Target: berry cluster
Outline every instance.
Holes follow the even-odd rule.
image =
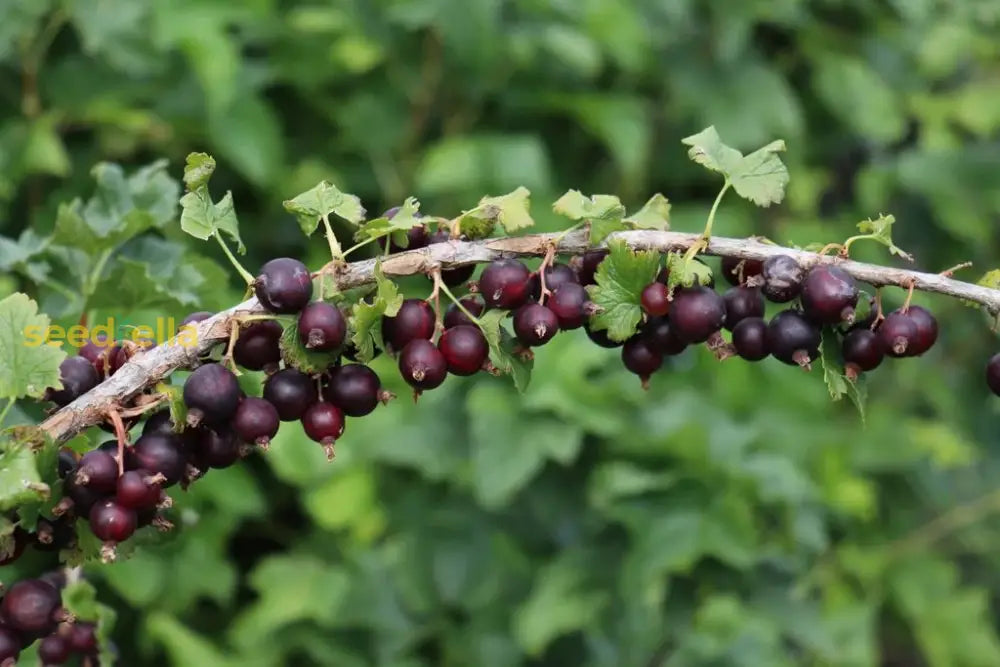
[[[63,577],[55,573],[36,579],[23,580],[12,585],[4,594],[0,604],[0,666],[7,667],[14,665],[21,651],[39,639],[38,654],[43,665],[63,665],[74,655],[82,655],[85,664],[97,664],[98,643],[93,623],[77,621],[62,605],[61,589],[65,582]]]

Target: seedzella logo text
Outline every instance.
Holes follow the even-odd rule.
[[[45,327],[38,325],[29,325],[23,330],[24,344],[29,347],[47,345],[59,347],[63,345],[80,348],[91,342],[98,346],[113,345],[117,341],[129,340],[141,346],[147,346],[151,343],[158,345],[179,345],[185,347],[196,347],[198,342],[196,326],[192,324],[183,325],[178,329],[174,318],[157,318],[155,326],[143,325],[117,327],[113,318],[109,317],[104,324],[88,327],[80,324],[67,327],[52,325]],[[115,335],[121,329],[120,335]]]

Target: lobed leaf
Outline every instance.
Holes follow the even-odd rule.
[[[701,132],[682,139],[682,143],[690,146],[688,153],[689,158],[711,170],[722,174],[726,180],[740,196],[751,201],[759,206],[766,207],[783,200],[789,177],[787,168],[776,153],[785,151],[785,143],[781,140],[774,141],[745,156],[740,151],[725,144],[712,125]]]
[[[608,244],[609,254],[600,264],[595,275],[596,285],[587,286],[591,301],[604,310],[590,318],[590,327],[595,330],[607,330],[609,338],[617,342],[625,341],[635,333],[642,318],[641,301],[642,290],[657,277],[659,269],[659,254],[654,251],[633,251],[623,241],[613,240]]]
[[[397,314],[404,299],[394,282],[386,278],[378,260],[373,271],[377,289],[370,304],[362,299],[353,305],[350,321],[352,331],[351,340],[355,347],[358,360],[362,362],[368,362],[374,357],[376,348],[384,348],[381,329],[383,316],[393,317]]]
[[[840,342],[837,334],[831,327],[825,327],[822,333],[821,350],[820,358],[823,369],[823,377],[831,397],[835,401],[839,401],[846,395],[857,408],[863,423],[866,419],[865,406],[867,399],[867,390],[864,377],[859,377],[856,381],[852,381],[846,377],[843,364],[841,359]]]
[[[625,218],[624,222],[637,229],[649,229],[668,230],[670,226],[670,215],[671,205],[668,199],[660,193],[656,193],[648,200],[640,210]]]
[[[61,349],[47,343],[47,334],[50,323],[48,316],[38,313],[38,305],[23,293],[14,293],[0,301],[0,399],[20,398],[24,397],[41,398],[48,387],[61,387],[59,367],[66,355]]]
[[[324,180],[312,188],[283,203],[285,210],[295,215],[303,232],[308,236],[316,230],[320,219],[333,213],[356,225],[364,221],[366,212],[357,196],[340,191],[336,186]]]

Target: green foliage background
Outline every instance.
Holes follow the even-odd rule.
[[[120,615],[115,637],[126,664],[391,666],[462,665],[714,666],[875,665],[983,666],[1000,664],[996,617],[1000,579],[998,402],[984,387],[981,368],[996,345],[981,316],[952,300],[917,298],[935,310],[943,328],[939,345],[922,359],[891,363],[872,374],[867,427],[847,402],[831,403],[820,378],[776,363],[716,363],[704,350],[686,352],[655,377],[648,393],[622,368],[616,352],[595,347],[579,332],[561,336],[538,354],[532,385],[523,397],[505,379],[454,378],[413,405],[390,362],[375,365],[400,400],[349,426],[332,465],[295,425],[285,425],[267,455],[208,477],[179,498],[175,533],[140,547],[128,561],[87,571]],[[426,211],[450,217],[485,195],[531,187],[540,229],[556,229],[548,204],[567,188],[619,194],[631,209],[659,190],[672,199],[674,229],[699,230],[719,180],[687,160],[680,139],[710,124],[741,150],[785,138],[791,180],[785,204],[764,210],[732,198],[721,207],[715,232],[729,236],[762,234],[781,242],[842,241],[860,220],[887,211],[898,216],[896,241],[930,271],[971,259],[981,271],[1000,264],[1000,5],[990,0],[647,1],[643,0],[171,0],[1,0],[0,18],[0,291],[27,290],[60,322],[76,322],[71,299],[46,284],[10,239],[52,231],[59,203],[93,193],[92,165],[106,159],[134,168],[165,157],[175,179],[189,150],[206,150],[220,160],[213,191],[232,189],[252,271],[269,257],[293,253],[316,267],[327,251],[318,237],[308,245],[280,203],[324,178],[361,197],[372,214],[415,194]],[[169,223],[151,240],[127,246],[136,270],[193,282],[197,306],[217,309],[240,299],[240,288],[205,257],[185,264],[181,252],[225,260]],[[168,294],[157,302],[120,290],[123,276],[98,273],[90,308],[134,323],[198,309]],[[49,562],[39,556],[0,572],[5,581]],[[878,248],[857,248],[857,257],[895,263]],[[64,257],[72,289],[82,257]],[[426,281],[408,282],[412,294],[427,293]]]

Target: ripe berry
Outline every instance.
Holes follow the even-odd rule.
[[[475,374],[482,366],[489,354],[489,348],[486,340],[481,330],[473,325],[462,325],[446,330],[442,334],[438,343],[438,348],[446,360],[449,372],[455,375],[466,376]]]
[[[441,385],[446,377],[448,368],[447,361],[441,351],[428,340],[417,339],[410,342],[401,352],[398,359],[399,370],[404,380],[418,391],[433,389]]]
[[[200,468],[222,469],[230,466],[241,458],[241,451],[239,439],[234,431],[229,427],[220,429],[206,428],[198,430],[195,446],[195,458]]]
[[[307,375],[294,368],[287,368],[270,376],[266,381],[263,388],[263,398],[272,404],[276,409],[281,421],[293,421],[301,418],[309,406],[317,401],[318,395],[316,383]]]
[[[667,317],[661,317],[657,318],[651,318],[645,322],[639,332],[652,343],[654,347],[664,355],[672,356],[680,353],[687,347],[686,343],[682,341],[674,334]]]
[[[89,525],[95,536],[106,542],[121,542],[127,540],[135,532],[137,525],[137,517],[135,511],[126,507],[111,499],[107,499],[98,503],[91,509],[89,517]]]
[[[588,285],[595,284],[595,274],[600,264],[608,254],[608,250],[599,249],[597,250],[589,250],[583,254],[580,264],[579,275],[579,281],[581,285]]]
[[[885,317],[877,331],[880,343],[885,354],[896,358],[909,356],[909,352],[917,337],[917,327],[913,320],[900,310],[896,310]]]
[[[0,664],[13,664],[8,661],[16,661],[19,655],[22,646],[20,638],[15,631],[9,628],[0,626]]]
[[[266,263],[254,283],[255,294],[263,306],[271,312],[288,314],[298,312],[310,301],[313,291],[313,285],[309,270],[302,262],[291,258],[277,258]]]
[[[546,289],[551,293],[561,286],[568,283],[575,284],[579,283],[576,272],[566,264],[557,263],[546,267],[545,272],[545,277]],[[531,298],[535,300],[539,299],[541,295],[541,281],[537,272],[531,274]]]
[[[688,343],[699,343],[705,341],[722,327],[726,316],[725,303],[722,297],[712,289],[706,286],[695,286],[688,288],[682,288],[676,291],[669,315],[670,324],[677,337]]]
[[[379,376],[365,364],[346,364],[330,370],[328,380],[323,389],[323,399],[337,406],[348,416],[357,417],[365,416],[374,410],[383,396]]]
[[[761,274],[765,282],[762,289],[765,297],[773,302],[780,303],[789,302],[799,295],[804,275],[804,271],[792,257],[785,255],[771,256],[763,262]]]
[[[726,313],[724,325],[727,330],[733,331],[738,323],[748,317],[762,318],[765,313],[765,301],[759,288],[754,288],[737,286],[729,288],[723,295]]]
[[[916,327],[916,336],[911,340],[906,356],[919,356],[929,350],[935,343],[938,335],[938,325],[933,315],[923,307],[916,305],[911,305],[905,313]]]
[[[767,344],[767,333],[768,325],[761,316],[752,316],[740,320],[732,330],[732,342],[738,355],[745,360],[758,361],[767,357],[770,353]]]
[[[70,548],[75,545],[77,537],[73,518],[62,516],[50,521],[42,516],[38,518],[35,534],[35,547],[38,551],[47,552],[56,552]],[[60,586],[54,581],[46,580],[58,589]]]
[[[96,449],[83,455],[80,460],[74,473],[76,482],[89,487],[97,491],[108,493],[113,492],[117,484],[118,470],[116,459],[108,452]]]
[[[77,466],[77,458],[73,451],[67,448],[60,448],[57,460],[57,474],[60,479],[65,479],[69,473],[75,470]]]
[[[780,312],[772,318],[768,325],[766,340],[767,346],[772,355],[786,364],[797,365],[808,368],[811,361],[818,357],[821,340],[820,330],[799,311],[790,309]]]
[[[247,369],[256,371],[276,369],[281,357],[279,342],[283,332],[283,327],[277,322],[270,319],[253,323],[240,331],[239,336],[233,348],[233,358],[236,363]]]
[[[442,281],[449,286],[455,286],[460,285],[468,281],[472,276],[476,267],[475,263],[441,271]],[[451,236],[449,230],[442,228],[431,234],[429,243],[441,243],[451,240]],[[461,239],[466,239],[462,235]]]
[[[87,654],[97,650],[96,628],[93,623],[78,621],[72,625],[72,632],[69,637],[70,648],[74,652],[82,654]]]
[[[58,634],[53,634],[46,637],[40,642],[38,650],[38,655],[43,665],[57,665],[65,663],[70,658],[70,646],[68,640]]]
[[[721,259],[721,271],[723,276],[731,285],[736,286],[743,284],[749,279],[760,275],[762,271],[762,262],[759,260],[743,259],[728,256]],[[742,281],[739,279],[742,274]]]
[[[329,459],[333,458],[333,445],[336,439],[340,437],[344,430],[344,417],[342,411],[336,406],[328,402],[322,401],[312,405],[305,413],[302,418],[302,425],[307,436],[323,445]]]
[[[486,305],[493,308],[510,309],[516,308],[525,302],[529,296],[531,275],[526,266],[517,260],[510,259],[494,260],[483,271],[479,280],[479,290]]]
[[[109,453],[117,463],[119,447],[117,440],[110,440],[101,444],[97,449]],[[135,460],[133,447],[129,446],[123,447],[124,459],[124,468],[131,469],[138,466]]]
[[[48,388],[46,392],[46,398],[54,402],[57,406],[62,407],[70,403],[97,385],[100,379],[94,366],[85,358],[79,356],[65,358],[59,366],[61,389]]]
[[[845,362],[845,370],[848,377],[855,378],[862,372],[872,370],[881,364],[884,352],[877,334],[868,329],[855,329],[845,335],[842,344],[842,355]]]
[[[537,303],[529,303],[518,308],[514,315],[514,330],[517,337],[522,343],[530,347],[545,345],[559,330],[558,319],[553,311],[546,307]]]
[[[1000,352],[991,357],[986,366],[986,380],[989,387],[994,394],[1000,396]]]
[[[129,468],[136,469],[141,468],[149,471],[153,474],[161,474],[167,479],[161,484],[165,488],[177,483],[183,478],[187,464],[186,456],[180,440],[177,436],[170,434],[153,433],[141,436],[133,447],[134,465]]]
[[[107,337],[103,335],[99,335],[89,340],[79,349],[78,356],[82,357],[88,360],[95,368],[99,368],[100,358],[109,348],[114,346],[114,341],[109,341]]]
[[[609,337],[606,329],[596,330],[592,329],[589,325],[585,324],[584,328],[587,335],[590,340],[599,346],[605,348],[616,348],[622,346],[623,342],[614,341]]]
[[[662,354],[650,340],[640,335],[635,335],[623,344],[621,355],[623,363],[630,372],[640,376],[645,387],[649,377],[661,367],[663,360]]]
[[[415,339],[424,339],[428,340],[433,336],[435,328],[435,314],[430,304],[421,299],[406,299],[402,303],[396,317],[383,317],[382,332],[384,341],[393,349],[397,351],[401,350],[411,341]]]
[[[560,330],[570,330],[578,328],[583,325],[587,317],[586,305],[590,299],[584,287],[575,283],[568,283],[562,285],[554,291],[545,304],[556,316]]]
[[[643,309],[648,315],[656,317],[667,315],[671,306],[669,289],[665,284],[658,282],[653,282],[646,286],[641,293],[641,304]]]
[[[223,424],[231,419],[237,408],[240,397],[240,389],[235,375],[220,364],[210,363],[199,367],[187,378],[183,388],[183,400],[188,409],[187,422],[192,426],[197,426],[203,422],[212,425]]]
[[[304,346],[310,349],[322,351],[329,351],[337,349],[342,345],[346,335],[347,324],[341,311],[333,305],[323,302],[314,302],[309,304],[301,311],[298,321],[298,332],[300,340]]]
[[[161,488],[159,483],[152,481],[153,473],[144,469],[128,470],[118,479],[115,498],[121,506],[132,509],[143,509],[156,507],[160,496]]]
[[[63,493],[71,502],[72,513],[78,517],[83,517],[87,515],[94,504],[106,496],[104,493],[80,484],[76,483],[72,474],[64,481],[63,488]]]
[[[29,635],[40,636],[52,632],[56,626],[56,612],[62,603],[57,589],[48,583],[37,579],[30,579],[15,583],[6,592],[0,605],[3,617],[10,629]]]
[[[266,446],[277,433],[280,423],[278,412],[274,406],[263,398],[247,397],[240,404],[233,418],[231,424],[236,433],[245,443]]]
[[[174,425],[171,419],[169,410],[161,410],[150,415],[143,426],[142,432],[144,435],[148,433],[172,433]]]
[[[453,303],[447,309],[443,320],[443,324],[446,329],[461,325],[473,325],[472,320]],[[476,295],[469,295],[458,300],[464,308],[474,316],[478,317],[484,312],[485,308],[481,299]]]
[[[858,298],[858,289],[855,280],[838,266],[816,266],[808,272],[801,286],[801,301],[805,314],[818,323],[834,325],[843,322],[851,323],[854,319],[855,308]]]

